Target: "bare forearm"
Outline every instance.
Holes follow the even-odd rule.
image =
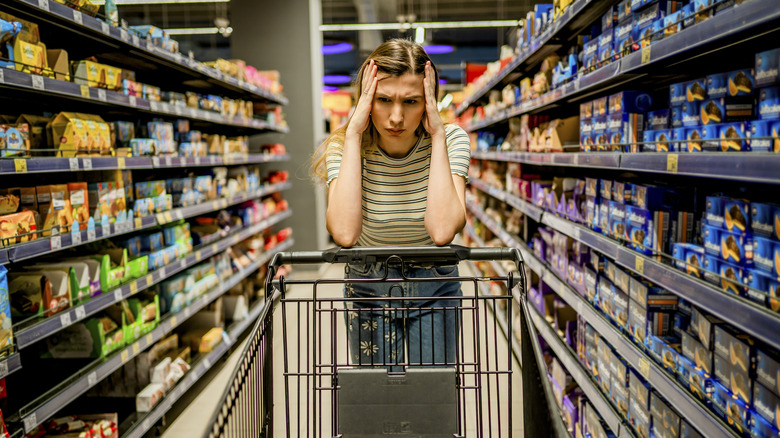
[[[449,244],[454,237],[465,225],[465,212],[462,197],[456,189],[452,174],[446,147],[446,141],[444,137],[432,139],[433,143],[429,177],[425,218],[425,229],[437,245]]]
[[[355,244],[361,232],[362,224],[362,179],[360,145],[360,135],[347,135],[345,143],[338,177],[332,181],[329,190],[329,196],[326,220],[328,230],[338,245],[349,247]]]

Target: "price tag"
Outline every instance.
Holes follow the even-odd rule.
[[[83,17],[81,12],[76,10],[73,10],[73,19],[76,23],[84,25],[83,24]]]
[[[43,77],[35,74],[32,75],[32,87],[39,90],[44,90],[45,88],[44,81]]]
[[[206,369],[212,368],[211,367],[212,365],[210,360],[208,359],[210,358],[204,358],[204,365]]]
[[[158,225],[162,225],[166,223],[165,220],[164,215],[161,213],[157,213],[155,216]]]
[[[201,260],[202,258],[202,254],[201,250],[197,250],[199,251],[196,251],[196,258],[197,260]]]
[[[150,429],[151,425],[151,419],[147,418],[143,420],[142,425],[142,429],[143,431],[147,431]]]
[[[215,243],[211,245],[211,249],[213,254],[216,254],[218,251],[218,245]]]
[[[139,353],[140,349],[140,344],[137,342],[132,345],[133,354],[135,355]]]
[[[122,363],[126,363],[129,359],[129,350],[126,349],[122,351],[120,356]]]
[[[92,168],[92,162],[91,158],[82,158],[82,168],[85,170],[91,170]]]
[[[117,166],[119,169],[123,169],[127,166],[126,165],[125,157],[118,157],[117,160]]]
[[[120,35],[121,39],[127,43],[130,43],[130,36],[128,32],[124,29],[120,29]]]
[[[7,361],[4,360],[0,362],[0,379],[3,378],[8,375],[9,369],[8,371],[8,366]]]
[[[84,308],[84,306],[77,306],[75,310],[75,315],[76,321],[83,320],[86,316],[86,312]]]
[[[0,84],[4,83],[5,81],[4,76],[4,72],[2,68],[0,68]]]
[[[154,341],[154,338],[152,334],[150,333],[146,335],[146,341],[147,345],[151,345]]]
[[[114,300],[117,301],[117,302],[122,300],[123,298],[123,294],[121,289],[118,289],[114,291]]]
[[[95,240],[96,238],[96,233],[95,229],[88,229],[87,232],[87,240],[90,241]]]
[[[641,53],[641,64],[643,65],[651,61],[651,47],[652,46],[648,45],[647,46],[642,48]]]
[[[191,118],[196,118],[197,116],[197,112],[195,108],[189,108],[189,114]]]
[[[171,325],[171,329],[172,328],[177,326],[177,320],[176,316],[172,316],[170,320]]]
[[[668,154],[667,157],[666,170],[670,173],[677,173],[678,171],[678,160],[679,156],[676,154]]]
[[[26,173],[27,171],[27,163],[26,159],[14,159],[15,172],[20,173]]]
[[[98,88],[97,91],[98,99],[103,102],[106,102],[107,99],[105,90],[101,88]]]
[[[198,166],[201,164],[201,157],[197,156],[195,158],[195,165]]]
[[[23,422],[25,433],[29,433],[38,425],[36,413],[33,413],[23,419]],[[44,0],[46,4],[46,10],[48,10],[48,0]],[[42,1],[42,0],[39,0],[39,4]]]
[[[177,105],[174,105],[174,112],[176,115],[181,116],[182,114],[182,110],[181,106]]]
[[[137,100],[136,96],[131,96],[133,95],[129,96],[128,97],[129,101],[129,105],[133,107],[137,107]]]
[[[77,171],[79,168],[78,158],[68,158],[69,164],[69,169],[72,171]]]
[[[184,308],[184,315],[185,319],[189,318],[191,315],[191,309],[189,306]]]
[[[100,21],[101,26],[101,30],[104,34],[109,35],[110,35],[110,27],[108,23],[104,21]]]
[[[212,208],[213,210],[217,210],[221,207],[220,206],[218,202],[219,201],[212,201]]]
[[[164,215],[166,222],[172,222],[173,220],[173,219],[170,212],[165,212]]]
[[[640,275],[644,275],[644,259],[636,255],[635,260],[635,269]]]
[[[61,313],[60,318],[61,326],[64,327],[70,326],[72,322],[71,320],[71,316],[69,312],[66,312],[62,314]]]
[[[135,228],[138,229],[142,228],[143,226],[143,222],[142,218],[135,218],[134,223],[135,221]]]
[[[38,0],[38,7],[44,10],[49,11],[49,1],[47,0]]]
[[[159,111],[159,104],[157,101],[151,100],[150,101],[150,108],[154,111]]]
[[[132,44],[136,46],[140,46],[140,40],[137,34],[132,34]]]
[[[80,232],[73,232],[75,233],[71,233],[72,241],[72,246],[79,245],[82,243],[82,236]]]
[[[168,156],[167,156],[163,158],[165,158],[165,166],[167,167],[171,167],[173,162],[172,159],[172,157]]]
[[[167,276],[165,265],[158,270],[160,274],[160,278],[163,279],[165,279]]]
[[[57,235],[58,236],[52,236],[50,240],[51,244],[51,250],[53,251],[60,250],[62,247],[61,240],[61,236]]]
[[[160,162],[159,157],[155,156],[153,158],[152,156],[152,161],[153,167],[160,167]]]
[[[650,369],[650,365],[648,361],[643,357],[640,357],[639,368],[639,370],[641,374],[644,378],[649,380]]]
[[[131,294],[134,294],[138,292],[138,286],[137,281],[134,281],[130,283],[130,290]]]
[[[154,279],[152,274],[148,274],[146,278],[146,285],[148,286],[154,283]]]

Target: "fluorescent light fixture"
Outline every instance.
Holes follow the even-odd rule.
[[[343,84],[351,82],[351,77],[348,75],[323,75],[323,84]]]
[[[339,88],[335,86],[323,86],[322,89],[323,92],[334,92],[339,90]]]
[[[441,102],[438,103],[438,107],[439,111],[440,111],[446,108],[451,104],[453,100],[453,96],[449,93],[447,93],[444,97]]]
[[[216,27],[209,27],[205,28],[173,28],[164,30],[170,35],[206,35],[219,33],[220,29]],[[224,30],[232,33],[232,26]]]
[[[179,4],[202,3],[226,3],[231,0],[115,0],[116,5],[162,5]],[[92,0],[92,3],[96,5],[105,5],[105,0]]]
[[[425,28],[423,27],[419,27],[416,29],[415,36],[415,42],[418,44],[423,44],[425,40]]]
[[[324,24],[319,26],[319,31],[349,31],[372,30],[389,30],[426,28],[431,29],[460,28],[478,28],[501,27],[514,27],[519,25],[519,20],[486,20],[484,21],[430,22],[402,23],[372,23],[350,24]]]
[[[437,54],[443,54],[450,53],[454,51],[454,47],[450,45],[427,45],[429,46],[424,46],[424,50],[430,55]]]
[[[344,53],[351,51],[355,47],[351,44],[346,42],[335,43],[337,44],[323,45],[322,48],[322,55],[328,55]]]

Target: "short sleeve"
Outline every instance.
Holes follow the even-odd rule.
[[[463,176],[468,184],[469,176],[468,174],[470,162],[470,139],[467,133],[460,126],[453,124],[449,124],[445,126],[445,130],[447,137],[447,148],[451,170],[452,174]]]
[[[343,153],[343,146],[336,141],[331,141],[325,152],[326,156],[327,185],[329,185],[332,181],[334,179],[338,177]]]

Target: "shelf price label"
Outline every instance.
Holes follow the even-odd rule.
[[[117,167],[120,169],[125,169],[126,165],[126,162],[125,157],[118,157],[117,160]]]
[[[94,228],[89,228],[87,231],[87,240],[89,241],[96,240],[96,232]]]
[[[170,320],[170,324],[171,328],[176,327],[177,325],[177,320],[176,316],[172,316]]]
[[[27,163],[26,159],[14,159],[14,163],[15,171],[18,173],[26,173],[28,169],[27,168]]]
[[[0,379],[5,377],[7,376],[9,371],[7,361],[3,360],[4,361],[0,361]]]
[[[109,35],[110,35],[110,28],[108,23],[104,21],[101,20],[100,22],[101,26],[101,30],[104,34]]]
[[[0,70],[0,84],[1,84],[5,82],[4,73],[3,69],[1,67]]]
[[[138,292],[138,286],[137,281],[134,281],[130,283],[130,288],[131,294],[134,294]]]
[[[147,345],[151,345],[154,341],[154,338],[152,334],[150,333],[146,335],[146,341]]]
[[[97,91],[98,99],[103,102],[105,102],[107,101],[106,92],[104,89],[100,88],[98,88]]]
[[[138,354],[138,353],[140,350],[140,344],[137,342],[136,342],[132,345],[133,353],[134,355]]]
[[[128,97],[129,101],[129,105],[133,107],[137,107],[137,100],[136,96],[131,96],[133,95],[129,96]]]
[[[81,231],[74,231],[76,232],[71,233],[72,240],[72,244],[73,246],[82,244],[82,236],[80,232]]]
[[[641,375],[647,380],[649,380],[650,370],[650,365],[646,358],[642,357],[640,357],[639,364],[639,370]]]
[[[123,298],[123,294],[121,289],[118,289],[114,291],[114,300],[117,302],[121,301]]]
[[[644,259],[638,256],[635,256],[635,269],[640,275],[644,275]]]
[[[76,157],[72,158],[68,158],[69,164],[69,169],[72,171],[77,171],[79,168],[78,158],[74,158]]]
[[[85,170],[91,170],[92,168],[92,162],[91,158],[82,158],[82,168]]]
[[[127,43],[130,43],[130,36],[128,32],[124,29],[120,29],[120,36],[123,41]]]
[[[83,24],[83,17],[81,12],[74,9],[73,12],[73,19],[76,23],[84,25]]]
[[[64,312],[60,317],[61,326],[64,327],[70,326],[72,322],[71,320],[71,316],[69,312]]]
[[[142,218],[138,217],[140,218],[135,218],[134,223],[136,229],[139,229],[143,227],[143,223]]]
[[[51,246],[51,250],[54,251],[59,250],[62,248],[61,237],[60,235],[55,235],[57,236],[52,236],[50,240]]]
[[[78,321],[84,319],[86,316],[86,312],[84,308],[84,306],[77,306],[75,310],[75,320]]]
[[[140,40],[138,36],[134,32],[132,35],[132,44],[136,46],[140,46]]]
[[[96,372],[93,372],[88,375],[88,385],[91,387],[97,384],[97,376]]]
[[[667,172],[672,173],[677,173],[678,171],[678,162],[679,156],[676,154],[668,154],[667,157],[666,168]]]
[[[44,81],[43,77],[35,74],[32,74],[32,86],[34,89],[43,90],[45,89]]]
[[[130,350],[127,349],[123,350],[120,356],[121,360],[121,361],[123,364],[127,362],[129,359],[129,351]]]
[[[49,5],[49,1],[47,0],[38,0],[38,4],[39,8],[44,9],[42,10],[48,11],[50,10]]]
[[[33,411],[33,413],[23,419],[23,422],[25,433],[29,433],[30,432],[38,425],[36,412],[35,414]],[[48,1],[46,1],[47,9],[48,7]]]

